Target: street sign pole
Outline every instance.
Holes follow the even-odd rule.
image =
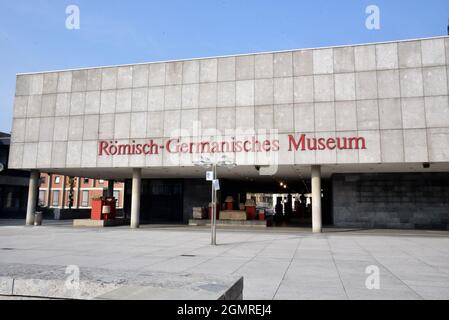
[[[212,211],[211,232],[211,244],[216,247],[216,205],[217,199],[216,187],[215,182],[217,178],[216,168],[216,164],[213,164],[213,168],[212,166],[213,171],[212,192]]]

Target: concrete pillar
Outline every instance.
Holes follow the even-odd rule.
[[[107,193],[107,197],[112,198],[114,195],[114,180],[108,180],[108,186]]]
[[[140,209],[141,187],[141,177],[142,171],[140,168],[137,168],[133,169],[132,187],[131,206],[131,228],[139,228],[140,222]]]
[[[322,233],[322,220],[321,191],[321,166],[312,166],[311,180],[312,188],[312,228],[314,233]]]
[[[39,185],[40,175],[39,171],[35,170],[32,170],[30,176],[29,184],[28,199],[27,206],[26,221],[26,225],[30,226],[35,224],[34,223],[34,216],[36,209],[37,200],[38,192]]]

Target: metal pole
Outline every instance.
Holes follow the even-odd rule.
[[[213,175],[212,192],[212,206],[213,204],[212,213],[212,239],[211,244],[216,247],[216,202],[217,200],[216,191],[215,187],[214,182],[217,178],[216,169],[216,164],[213,164],[213,168],[212,166],[213,171]]]

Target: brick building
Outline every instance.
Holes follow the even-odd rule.
[[[72,189],[73,195],[72,208],[77,209],[90,208],[91,206],[92,199],[106,195],[108,186],[108,181],[99,179],[92,179],[79,177],[73,178],[73,184],[71,184],[70,177],[62,175],[42,173],[40,176],[41,177],[41,181],[39,189],[39,204],[41,207],[58,208],[69,208],[70,196],[70,190]],[[114,196],[117,200],[117,207],[122,209],[123,205],[124,185],[122,182],[115,182],[114,187]]]

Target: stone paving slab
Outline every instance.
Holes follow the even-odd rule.
[[[248,299],[436,299],[449,299],[449,232],[432,232],[411,230],[350,230],[326,229],[327,233],[315,235],[303,229],[231,230],[217,230],[218,247],[210,247],[210,230],[202,228],[155,226],[144,226],[139,230],[131,230],[125,226],[111,229],[75,229],[67,225],[54,225],[35,228],[26,228],[22,226],[2,226],[0,221],[0,264],[77,265],[81,268],[98,268],[127,273],[162,272],[244,277],[245,283],[243,298]],[[367,269],[370,265],[379,269],[380,289],[371,290],[366,287]]]

